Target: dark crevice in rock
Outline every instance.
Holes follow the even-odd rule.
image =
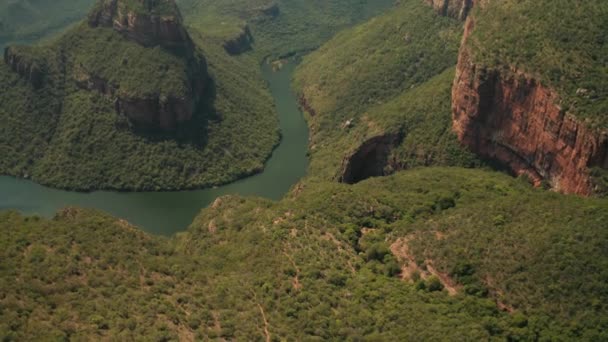
[[[238,55],[251,50],[254,39],[249,26],[245,25],[242,29],[240,33],[235,37],[224,42],[223,46],[226,52],[231,55]]]
[[[17,47],[7,47],[4,52],[4,62],[15,72],[28,82],[36,89],[38,89],[42,87],[45,78],[46,66],[44,60],[38,60],[34,57],[29,55],[21,49]],[[27,49],[25,46],[23,49]]]
[[[342,171],[339,181],[343,183],[354,184],[369,178],[388,175],[387,167],[389,163],[389,156],[392,150],[402,142],[403,138],[403,133],[391,133],[374,137],[365,142],[352,154],[344,160]]]

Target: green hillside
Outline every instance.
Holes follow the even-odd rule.
[[[66,209],[50,220],[4,212],[0,219],[1,288],[0,335],[15,340],[48,338],[95,339],[149,339],[162,340],[222,338],[235,340],[282,339],[310,340],[349,339],[395,340],[492,339],[531,340],[602,340],[607,329],[606,218],[608,203],[604,200],[580,199],[536,190],[507,176],[480,171],[426,168],[363,182],[354,186],[332,183],[304,188],[278,203],[237,197],[223,197],[199,215],[188,231],[168,240],[150,236],[120,220],[92,211]],[[410,259],[403,261],[401,253],[391,254],[391,245],[405,238],[410,242]],[[413,263],[419,264],[420,273],[402,281],[398,270]],[[421,278],[432,265],[442,277]],[[452,297],[442,288],[446,278],[457,293]],[[511,310],[511,314],[498,309],[496,302]]]
[[[434,11],[419,0],[404,1],[394,9],[363,24],[341,32],[321,48],[307,56],[297,71],[294,84],[306,103],[312,138],[311,151],[311,174],[326,179],[339,178],[342,171],[342,160],[351,154],[370,138],[391,134],[396,134],[403,137],[392,145],[386,172],[422,165],[451,165],[470,166],[478,163],[471,155],[460,148],[451,131],[451,87],[462,31],[462,24],[456,20],[436,15]]]
[[[82,66],[119,83],[138,95],[154,92],[179,93],[188,77],[189,59],[158,47],[133,46],[113,30],[75,26],[53,42],[20,50],[20,57],[46,72],[44,86],[38,89],[0,62],[0,104],[0,156],[0,171],[67,188],[174,189],[220,184],[260,169],[278,139],[276,112],[259,68],[261,61],[319,48],[304,57],[293,79],[310,129],[308,174],[280,201],[234,195],[221,197],[201,210],[188,229],[169,238],[151,235],[123,220],[92,209],[65,208],[50,219],[0,210],[0,339],[8,341],[50,340],[235,341],[608,341],[608,198],[572,196],[532,187],[526,177],[515,178],[488,168],[486,163],[460,145],[452,129],[451,93],[464,23],[435,13],[423,0],[380,1],[348,0],[313,1],[291,0],[182,0],[178,1],[199,57],[205,59],[213,89],[202,120],[171,137],[147,137],[129,130],[104,96],[82,90],[68,81]],[[608,12],[601,1],[503,0],[472,11],[476,27],[469,47],[482,66],[495,67],[510,64],[537,74],[565,94],[584,85],[594,95],[573,105],[601,123],[605,69],[604,38]],[[242,34],[248,26],[253,36],[251,51],[229,54],[224,43]],[[191,129],[205,129],[204,141],[192,140]],[[573,17],[558,18],[567,9]],[[112,52],[120,52],[121,59],[111,59]]]
[[[45,81],[42,89],[36,89],[23,80],[4,63],[0,64],[1,107],[0,114],[7,124],[1,126],[0,148],[4,157],[0,162],[0,173],[30,178],[40,183],[62,188],[82,190],[106,189],[137,190],[184,189],[222,184],[259,171],[278,140],[276,113],[255,59],[247,57],[237,59],[229,56],[220,45],[196,31],[192,31],[192,38],[206,59],[212,81],[206,81],[205,105],[194,124],[178,130],[175,137],[166,138],[139,134],[130,130],[125,118],[116,114],[112,100],[95,91],[89,91],[76,86],[75,80],[91,75],[120,86],[119,95],[146,98],[150,96],[183,96],[190,78],[197,76],[192,71],[193,57],[182,57],[160,47],[146,48],[128,40],[110,28],[92,28],[83,23],[72,28],[60,37],[41,46],[32,48],[19,47],[16,51],[41,65]]]

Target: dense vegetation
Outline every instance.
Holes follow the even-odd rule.
[[[421,165],[451,165],[470,166],[477,163],[472,156],[460,148],[451,131],[451,85],[461,36],[462,24],[456,20],[436,15],[431,8],[416,0],[402,1],[396,8],[357,27],[343,31],[322,47],[305,58],[295,77],[295,86],[308,106],[312,145],[311,174],[327,179],[335,178],[341,170],[341,161],[372,137],[398,133],[406,138],[394,147],[386,172]]]
[[[275,3],[263,0],[253,2],[211,0],[200,2],[178,1],[195,42],[206,57],[214,84],[208,87],[209,104],[201,117],[207,118],[178,133],[176,139],[156,139],[129,132],[125,119],[114,115],[112,102],[96,94],[77,89],[69,80],[90,73],[121,86],[120,91],[129,95],[166,94],[182,94],[185,90],[187,63],[161,48],[147,49],[131,43],[109,29],[92,29],[83,24],[77,25],[59,38],[31,51],[38,57],[43,56],[49,75],[44,89],[35,91],[17,77],[4,65],[0,66],[2,82],[2,116],[9,123],[1,127],[0,148],[7,157],[0,161],[0,173],[26,177],[54,187],[83,190],[104,189],[139,190],[182,189],[218,185],[262,170],[264,162],[278,141],[276,114],[258,68],[258,63],[269,54],[281,55],[310,49],[319,45],[338,29],[353,24],[389,6],[391,2],[333,1],[320,7],[303,1],[278,2],[279,14],[266,13]],[[241,33],[244,25],[253,25],[256,37],[253,53],[238,57],[229,56],[223,49],[224,42]],[[157,4],[150,8],[138,1],[124,2],[138,11],[164,11]],[[289,32],[289,39],[269,32]]]
[[[470,44],[478,61],[492,67],[512,66],[538,77],[550,86],[558,90],[564,101],[564,108],[571,111],[581,118],[590,119],[592,124],[607,128],[608,98],[608,31],[608,2],[601,0],[580,1],[558,0],[507,0],[505,1],[492,1],[474,11],[475,21],[475,29]]]
[[[43,54],[45,62],[45,87],[37,90],[21,79],[4,64],[0,65],[1,108],[0,115],[7,123],[1,126],[0,148],[4,157],[0,162],[0,173],[27,177],[55,187],[83,190],[104,189],[138,190],[180,189],[209,186],[224,183],[261,170],[266,159],[278,141],[276,113],[255,59],[251,57],[232,58],[217,44],[196,30],[192,32],[193,39],[206,57],[213,84],[207,84],[207,106],[199,117],[205,119],[179,133],[176,139],[157,138],[134,133],[129,129],[125,118],[116,115],[112,99],[76,87],[74,80],[82,73],[92,73],[121,86],[120,91],[129,95],[166,94],[180,94],[184,92],[189,62],[161,48],[144,48],[127,40],[111,29],[99,28],[93,29],[83,23],[71,29],[59,38],[43,46],[31,50],[35,58]]]
[[[0,334],[9,339],[70,338],[108,338],[131,339],[141,335],[151,340],[224,338],[237,340],[282,339],[325,340],[330,339],[431,340],[442,339],[475,340],[486,339],[539,340],[603,339],[607,328],[606,219],[608,201],[563,196],[530,188],[527,184],[500,174],[480,171],[430,168],[419,169],[362,182],[354,186],[332,183],[316,186],[304,185],[281,202],[235,197],[223,197],[201,213],[189,230],[169,240],[146,235],[125,222],[93,211],[66,209],[51,220],[5,212],[0,218],[0,286],[3,290],[0,299]],[[431,265],[458,290],[452,297],[443,289],[445,278],[414,276],[403,281],[399,276],[400,269],[416,261],[422,272]],[[404,237],[411,241],[409,262],[392,253],[390,246]],[[511,313],[500,311],[495,302],[502,303]]]
[[[232,0],[205,0],[201,1],[185,0],[177,1],[184,12],[188,24],[199,29],[220,41],[225,41],[233,38],[241,33],[244,26],[249,25],[252,30],[254,38],[254,46],[253,53],[259,58],[271,57],[276,58],[296,53],[309,51],[319,46],[339,30],[353,25],[382,12],[393,4],[393,0],[378,0],[374,1],[360,0]]]
[[[4,340],[76,339],[144,340],[391,340],[398,341],[475,340],[541,341],[608,341],[608,199],[580,198],[532,188],[525,180],[486,170],[461,168],[481,165],[474,156],[461,148],[450,130],[450,92],[462,24],[440,16],[417,0],[405,0],[390,11],[362,25],[342,32],[303,61],[294,83],[306,101],[311,132],[311,173],[280,201],[232,196],[220,198],[199,214],[187,231],[170,238],[151,236],[126,222],[96,211],[68,208],[49,219],[0,211],[0,337]],[[4,65],[0,65],[0,100],[10,104],[11,112],[0,112],[8,124],[0,127],[0,168],[18,174],[29,171],[38,181],[48,177],[53,184],[76,182],[98,186],[104,177],[126,189],[130,183],[162,188],[188,183],[199,162],[218,161],[204,173],[208,178],[259,157],[260,146],[271,146],[276,140],[263,141],[258,131],[274,130],[271,100],[261,80],[258,65],[260,57],[284,38],[268,17],[227,10],[241,5],[241,1],[214,2],[208,21],[222,19],[234,28],[249,21],[260,38],[253,53],[230,58],[220,44],[232,28],[205,31],[203,21],[196,25],[197,5],[192,3],[187,15],[193,38],[206,57],[216,88],[215,109],[222,120],[209,120],[207,155],[195,146],[167,140],[150,142],[119,128],[108,101],[72,87],[44,87],[36,92]],[[275,53],[280,54],[316,47],[333,29],[361,19],[365,1],[331,1],[324,4],[351,4],[334,12],[293,0],[281,0],[281,16],[299,30]],[[373,137],[393,134],[402,137],[390,150],[386,171],[409,170],[348,185],[333,181],[342,168],[341,162]],[[289,15],[325,12],[314,29],[299,31],[314,21]],[[63,54],[46,50],[49,71],[59,67]],[[271,3],[263,0],[251,2],[253,10]],[[514,6],[531,2],[504,1]],[[422,167],[437,165],[460,167]]]

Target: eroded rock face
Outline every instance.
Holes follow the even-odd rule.
[[[126,96],[117,97],[115,104],[117,112],[125,116],[139,127],[148,127],[153,128],[158,127],[166,131],[174,130],[178,124],[191,120],[195,106],[195,101],[191,98],[182,98],[170,97],[166,98],[157,96],[153,96],[149,98],[142,98],[140,97],[130,98]]]
[[[237,55],[245,52],[250,50],[253,39],[249,26],[244,26],[239,34],[233,38],[226,41],[223,45],[225,51],[231,55]]]
[[[137,6],[125,0],[101,0],[89,16],[89,26],[94,27],[110,27],[135,42],[146,47],[159,46],[174,52],[179,52],[179,56],[188,60],[186,72],[188,76],[187,92],[180,96],[157,94],[138,95],[121,88],[121,84],[111,84],[106,80],[87,71],[82,65],[76,68],[75,81],[80,88],[99,92],[113,100],[117,114],[125,116],[134,127],[139,129],[154,130],[159,129],[166,132],[172,132],[179,124],[186,123],[192,119],[200,101],[208,78],[204,59],[199,56],[189,35],[185,29],[177,6],[173,0],[132,0]]]
[[[608,132],[602,132],[591,128],[560,108],[558,94],[532,77],[512,68],[507,71],[490,70],[475,64],[464,43],[460,53],[452,94],[453,102],[453,126],[460,141],[481,156],[495,160],[507,166],[517,175],[526,174],[538,185],[545,179],[555,189],[561,192],[588,195],[593,194],[594,186],[589,173],[589,167],[599,167],[608,168]],[[473,18],[469,18],[466,26],[465,41],[474,26]]]
[[[21,51],[16,47],[7,47],[4,52],[4,61],[14,72],[18,73],[21,77],[29,82],[36,89],[42,87],[45,71],[44,72],[45,67],[44,62],[38,61],[32,57]]]
[[[339,181],[343,183],[354,184],[364,180],[368,178],[387,175],[385,170],[388,164],[388,158],[392,149],[402,141],[403,137],[399,134],[386,134],[371,138],[366,141],[352,154],[343,160],[343,169]]]
[[[475,4],[476,0],[423,0],[428,4],[432,6],[439,15],[448,16],[456,19],[463,20],[467,17],[470,11]]]
[[[110,83],[105,79],[87,72],[81,64],[75,71],[75,82],[79,88],[100,93],[113,101],[117,114],[127,118],[135,128],[150,130],[160,129],[161,131],[168,132],[175,130],[178,125],[189,122],[193,117],[200,102],[205,85],[207,75],[205,67],[198,65],[192,66],[190,77],[190,91],[184,96],[165,96],[158,94],[150,94],[146,96],[134,96],[120,89],[120,85]]]
[[[89,14],[89,25],[92,27],[112,27],[117,31],[121,33],[128,38],[144,46],[154,46],[159,45],[169,49],[173,49],[188,50],[193,48],[193,44],[188,34],[183,25],[181,16],[177,7],[174,1],[164,1],[163,6],[167,6],[171,9],[164,14],[152,11],[154,0],[129,0],[132,1],[138,1],[145,10],[139,11],[134,10],[127,5],[125,0],[103,0],[97,5],[96,9]]]

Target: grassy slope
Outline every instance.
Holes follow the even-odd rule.
[[[421,1],[411,0],[404,2],[393,10],[352,29],[345,30],[319,49],[307,56],[297,71],[294,84],[317,114],[308,117],[312,136],[312,155],[311,174],[327,179],[335,177],[340,168],[342,159],[353,151],[368,138],[388,132],[402,131],[406,137],[405,141],[392,153],[402,168],[432,164],[467,166],[474,162],[472,157],[460,149],[450,131],[450,91],[453,73],[452,67],[456,62],[462,27],[458,21],[437,16],[430,7],[423,5]],[[350,120],[353,128],[344,129],[343,124]]]
[[[115,219],[92,211],[66,210],[51,221],[4,212],[0,220],[1,285],[3,289],[0,332],[24,339],[45,336],[100,337],[220,337],[248,340],[264,338],[264,314],[271,337],[320,340],[358,338],[402,340],[465,339],[511,338],[520,339],[598,339],[606,328],[606,233],[605,227],[607,201],[575,198],[531,189],[525,184],[500,174],[474,170],[426,168],[362,182],[354,186],[327,183],[322,187],[305,187],[279,203],[235,197],[222,198],[199,215],[188,231],[168,240],[149,236]],[[445,291],[431,291],[425,282],[409,283],[393,276],[396,260],[385,248],[396,238],[416,235],[413,252],[416,259],[432,258],[435,267],[457,278],[455,259],[475,271],[462,282],[487,290],[448,296]],[[515,308],[514,315],[499,311],[493,301],[500,290],[500,299]],[[436,240],[436,231],[441,231],[446,239]],[[495,279],[491,286],[482,279]],[[362,227],[371,229],[362,237]]]
[[[507,1],[493,1],[483,8],[475,11],[476,27],[470,43],[477,61],[492,67],[513,66],[538,77],[548,85],[557,89],[562,96],[565,108],[569,109],[578,116],[604,128],[608,127],[606,114],[608,110],[608,46],[606,34],[608,30],[608,2],[600,0],[582,1],[556,0],[527,0],[521,1],[509,0]],[[586,89],[590,93],[581,95],[576,94],[578,89]]]

